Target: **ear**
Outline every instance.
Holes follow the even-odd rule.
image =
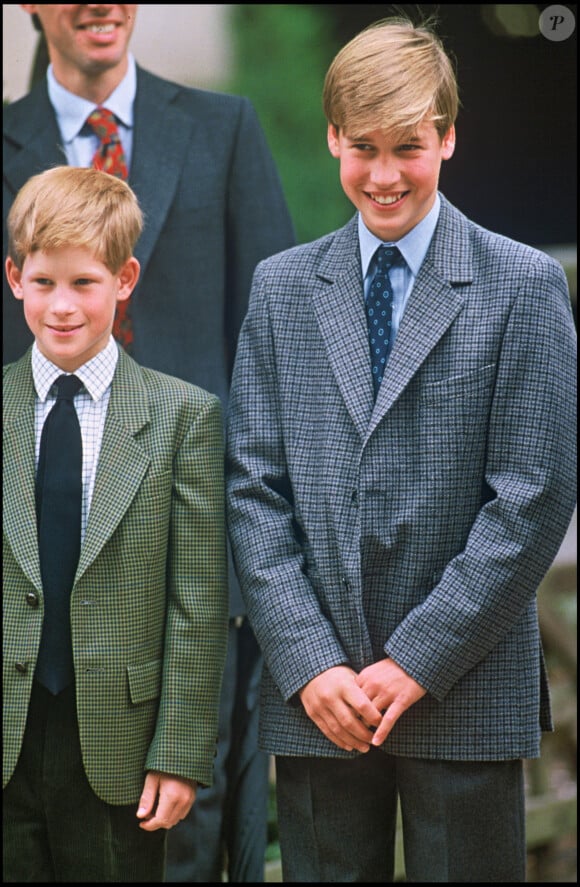
[[[136,285],[139,278],[140,270],[140,265],[137,259],[132,256],[121,268],[117,275],[119,286],[119,290],[117,294],[117,301],[126,301],[130,296],[132,291]]]
[[[456,137],[454,124],[450,126],[450,127],[443,137],[441,145],[441,156],[443,160],[447,160],[451,158],[454,152]]]
[[[12,259],[8,257],[5,263],[5,268],[7,279],[15,298],[22,300],[23,299],[22,278],[22,270],[18,268]]]
[[[327,131],[327,141],[329,150],[332,156],[336,158],[340,158],[339,130],[335,125],[329,123]]]

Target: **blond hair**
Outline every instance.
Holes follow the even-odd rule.
[[[39,250],[46,251],[66,246],[88,248],[114,275],[132,255],[135,244],[143,229],[143,216],[134,192],[123,180],[96,169],[60,166],[31,177],[19,191],[8,215],[9,256],[21,271],[26,256]]]
[[[377,129],[398,134],[410,134],[423,122],[433,122],[441,139],[455,121],[459,103],[456,79],[453,65],[440,40],[427,23],[417,27],[408,19],[398,17],[381,20],[367,27],[340,50],[329,67],[323,87],[323,109],[328,122],[354,138]]]

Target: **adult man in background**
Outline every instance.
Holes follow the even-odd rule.
[[[120,339],[140,364],[181,377],[218,395],[226,406],[238,332],[246,310],[252,274],[258,261],[293,244],[294,234],[277,172],[254,108],[246,98],[187,88],[152,75],[136,64],[128,49],[138,5],[22,4],[46,40],[50,62],[47,74],[24,98],[4,108],[4,255],[6,217],[17,191],[31,175],[64,162],[76,166],[91,166],[99,140],[85,120],[95,109],[105,107],[113,113],[129,178],[145,215],[145,228],[135,252],[141,266],[141,280],[131,298],[124,328],[130,335]],[[257,695],[262,660],[246,618],[235,578],[230,568],[230,625],[228,655],[222,691],[219,737],[213,788],[200,790],[190,815],[172,831],[168,847],[167,881],[220,882],[226,857],[229,881],[262,882],[267,829],[268,757],[256,748]],[[21,312],[5,286],[3,298],[4,363],[17,359],[32,341]]]

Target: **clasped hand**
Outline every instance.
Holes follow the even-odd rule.
[[[335,666],[319,674],[300,690],[299,695],[306,712],[326,737],[339,747],[347,751],[368,752],[371,746],[379,746],[385,741],[399,717],[412,705],[426,694],[426,690],[422,687],[391,659],[386,658],[369,666],[358,674],[348,666]]]
[[[144,785],[137,812],[137,818],[141,820],[139,824],[141,828],[147,831],[153,831],[161,828],[169,829],[187,816],[196,798],[197,783],[190,779],[156,771],[148,771],[145,778]]]

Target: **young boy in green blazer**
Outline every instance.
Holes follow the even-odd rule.
[[[221,406],[218,398],[188,383],[137,365],[110,335],[117,302],[127,299],[138,281],[139,265],[132,252],[143,225],[142,213],[127,183],[91,168],[56,167],[31,178],[19,192],[8,219],[10,246],[5,271],[15,297],[21,300],[35,343],[19,361],[4,367],[4,512],[3,581],[4,617],[4,755],[3,848],[5,881],[163,881],[166,831],[186,816],[195,800],[197,786],[211,784],[227,626],[227,602]],[[72,534],[64,521],[60,531],[44,554],[42,519],[47,476],[55,469],[43,442],[43,426],[55,404],[55,386],[63,375],[79,379],[73,403],[82,444],[79,486],[78,560],[69,579],[58,573]],[[39,458],[43,461],[44,487],[34,481]],[[57,507],[69,496],[58,476]],[[72,450],[61,471],[68,472],[73,461]]]

